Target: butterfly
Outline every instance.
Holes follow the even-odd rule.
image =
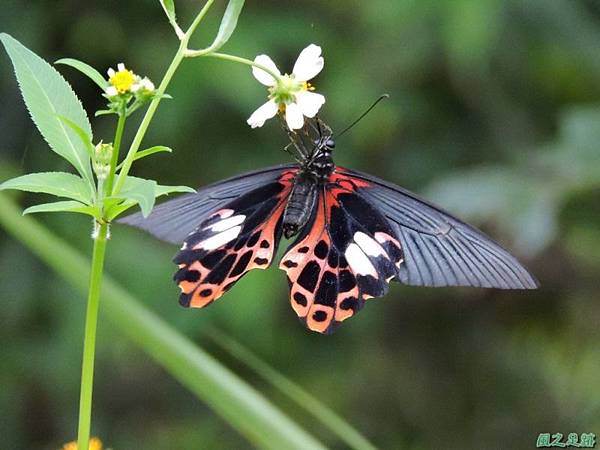
[[[299,132],[287,130],[291,142],[285,149],[295,157],[296,162],[262,169],[224,180],[158,205],[146,219],[139,212],[120,221],[143,229],[163,240],[183,244],[173,261],[179,266],[173,278],[181,290],[179,301],[185,307],[203,308],[219,298],[251,269],[267,269],[274,260],[281,237],[295,238],[281,259],[278,267],[286,272],[289,285],[291,306],[303,324],[311,330],[326,334],[333,332],[342,322],[356,314],[369,299],[386,295],[391,281],[417,286],[466,286],[507,289],[536,289],[538,282],[513,256],[481,232],[405,189],[367,174],[336,166],[332,156],[335,147],[334,134],[320,118],[314,118]]]

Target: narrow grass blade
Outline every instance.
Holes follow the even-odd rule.
[[[316,418],[350,448],[358,450],[373,450],[377,449],[372,444],[345,420],[301,387],[254,354],[248,349],[238,342],[212,327],[206,334],[219,346],[234,357],[246,365],[266,381],[279,390],[290,399],[307,412]]]
[[[147,308],[127,291],[105,274],[102,290],[101,306],[103,314],[128,337],[185,386],[257,447],[268,449],[311,449],[318,450],[326,448],[257,391]],[[20,241],[57,273],[82,293],[86,293],[89,273],[89,260],[29,216],[21,216],[18,206],[7,197],[0,194],[0,225]]]

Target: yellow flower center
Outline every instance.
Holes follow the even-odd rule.
[[[296,101],[296,94],[303,91],[314,91],[315,89],[311,83],[305,81],[301,82],[295,80],[293,75],[289,75],[285,74],[280,78],[276,84],[269,89],[269,98],[274,100],[278,105],[278,111],[281,113],[285,112],[286,105]]]
[[[103,445],[100,439],[96,437],[92,437],[89,441],[89,450],[103,450]],[[76,441],[72,441],[64,445],[61,450],[78,450],[78,446]]]
[[[130,90],[135,81],[135,77],[133,72],[129,70],[120,70],[110,77],[109,81],[111,85],[115,87],[120,94],[124,93]]]
[[[315,88],[311,83],[307,82],[303,82],[302,86],[302,90],[309,91],[314,91],[315,89]]]

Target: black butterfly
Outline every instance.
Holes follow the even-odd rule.
[[[360,310],[368,298],[385,296],[390,280],[418,286],[469,286],[506,289],[534,289],[539,285],[534,277],[510,254],[478,230],[402,188],[369,175],[336,166],[331,158],[335,143],[330,129],[318,119],[314,119],[300,133],[290,132],[291,144],[297,152],[297,162],[263,169],[218,182],[160,205],[145,220],[139,213],[125,218],[122,222],[143,229],[164,240],[184,244],[174,259],[179,268],[174,277],[181,290],[180,303],[186,307],[204,307],[220,297],[252,268],[266,269],[272,262],[282,234],[287,238],[298,236],[282,258],[279,267],[287,273],[292,307],[307,328],[322,333],[331,333],[340,323]]]

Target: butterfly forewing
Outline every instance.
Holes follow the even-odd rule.
[[[156,206],[148,217],[144,217],[139,212],[118,220],[118,222],[140,228],[163,240],[180,245],[188,235],[217,210],[224,208],[226,204],[260,186],[277,181],[285,171],[294,168],[293,163],[266,168],[240,175],[205,186],[196,193],[186,194],[160,204]]]
[[[363,173],[337,168],[337,171],[349,179],[355,184],[360,195],[384,214],[397,238],[403,247],[405,261],[400,268],[399,281],[406,284],[420,286],[467,286],[508,289],[536,289],[538,284],[534,277],[509,253],[479,230],[463,222],[405,189]]]
[[[174,277],[181,290],[180,302],[183,306],[204,307],[220,297],[237,281],[250,270],[255,268],[264,269],[269,267],[276,252],[282,229],[281,219],[292,187],[295,169],[289,169],[280,174],[278,180],[258,187],[228,203],[213,213],[196,228],[185,240],[180,252],[175,256],[174,261],[179,267]]]
[[[402,259],[402,251],[385,218],[355,192],[357,187],[343,177],[333,174],[320,191],[318,201],[308,226],[284,255],[279,267],[286,272],[290,286],[290,298],[293,309],[309,329],[323,333],[330,333],[342,322],[361,309],[366,299],[383,296],[387,291],[389,281],[397,275]]]

